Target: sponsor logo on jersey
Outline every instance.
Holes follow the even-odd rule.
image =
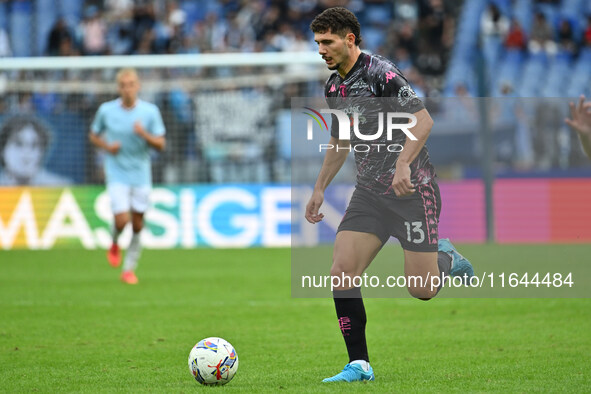
[[[363,79],[359,79],[352,85],[351,85],[350,89],[365,89],[369,87],[368,85]]]

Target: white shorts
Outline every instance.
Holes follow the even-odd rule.
[[[107,191],[109,195],[111,204],[111,208],[114,215],[122,213],[126,213],[131,211],[139,213],[144,213],[150,205],[149,198],[151,190],[151,186],[147,185],[143,186],[132,186],[120,183],[107,184]]]

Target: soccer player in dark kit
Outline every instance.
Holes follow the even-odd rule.
[[[416,125],[408,130],[413,138],[401,130],[394,130],[390,143],[397,144],[403,149],[378,149],[378,144],[370,145],[371,149],[354,149],[357,169],[357,185],[337,233],[334,245],[331,277],[360,277],[390,237],[397,237],[404,251],[404,268],[406,277],[422,277],[422,281],[407,281],[408,292],[414,297],[424,300],[434,297],[442,286],[433,288],[429,279],[433,277],[460,276],[467,280],[474,275],[472,266],[447,239],[438,239],[438,224],[441,205],[439,190],[425,144],[433,124],[431,117],[398,68],[391,62],[380,56],[362,53],[359,47],[361,40],[360,25],[354,14],[341,6],[325,10],[312,21],[311,26],[319,51],[328,68],[336,71],[327,81],[325,93],[329,107],[335,108],[334,100],[370,100],[375,97],[390,98],[400,110],[416,117]],[[333,294],[336,311],[349,356],[349,361],[343,371],[323,382],[375,380],[369,361],[365,334],[366,316],[360,288],[343,281],[341,286],[334,289]],[[336,149],[328,149],[311,197],[306,207],[305,217],[311,223],[319,223],[324,217],[319,211],[323,202],[325,190],[343,164],[350,149],[366,141],[351,133],[350,139],[340,138],[336,119],[333,115],[330,143]],[[380,137],[375,143],[385,142],[385,137]],[[373,134],[375,129],[371,126],[368,134]],[[363,115],[371,117],[371,109]]]

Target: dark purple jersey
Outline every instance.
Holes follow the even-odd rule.
[[[325,89],[325,97],[330,108],[342,110],[351,116],[356,111],[359,115],[359,133],[367,135],[375,134],[378,128],[380,112],[403,112],[413,114],[423,109],[424,106],[396,65],[381,56],[361,53],[354,66],[343,79],[336,71],[328,80]],[[350,142],[354,151],[357,170],[357,185],[372,192],[397,198],[392,187],[393,178],[400,149],[396,149],[395,145],[404,146],[407,137],[402,130],[394,130],[391,141],[387,139],[385,121],[382,115],[384,131],[380,137],[371,141],[362,140],[353,133],[353,121],[351,120]],[[430,162],[427,148],[423,147],[411,165],[411,182],[416,186],[429,183],[435,176],[435,170]],[[331,135],[338,138],[338,122],[333,114]],[[394,123],[402,124],[408,122],[408,118],[403,120]]]

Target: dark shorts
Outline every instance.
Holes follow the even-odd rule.
[[[438,226],[441,207],[441,200],[439,188],[436,182],[433,181],[425,185],[417,186],[415,193],[407,198],[397,199],[387,196],[378,195],[364,189],[356,188],[353,194],[349,205],[337,231],[355,231],[375,234],[384,245],[392,235],[398,239],[403,249],[411,251],[424,252],[438,251]]]

